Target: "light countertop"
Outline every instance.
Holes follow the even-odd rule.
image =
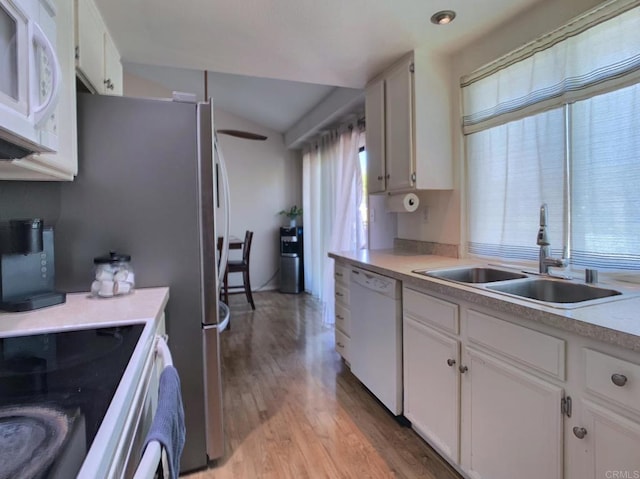
[[[157,321],[164,310],[169,297],[169,288],[165,287],[137,289],[131,294],[109,298],[92,298],[89,293],[73,293],[67,294],[65,303],[28,312],[10,313],[0,313],[0,337],[6,337],[30,334],[35,334],[89,327],[107,326],[118,323],[145,322],[152,320]]]
[[[599,286],[625,290],[634,293],[629,297],[625,296],[601,303],[567,309],[546,306],[529,300],[514,298],[484,289],[425,276],[412,272],[412,270],[449,268],[488,264],[486,262],[470,259],[460,259],[431,255],[423,255],[391,250],[360,250],[329,253],[329,256],[340,261],[401,280],[405,286],[412,286],[480,305],[502,312],[515,315],[587,337],[621,346],[625,348],[640,351],[640,290],[638,285],[627,285],[599,284]]]

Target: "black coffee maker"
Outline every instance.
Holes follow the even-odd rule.
[[[44,227],[42,219],[13,219],[0,223],[0,310],[13,312],[28,311],[66,302],[66,294],[54,291],[55,276],[54,259],[53,231],[52,227]]]

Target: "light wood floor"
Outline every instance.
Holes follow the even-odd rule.
[[[212,468],[185,476],[191,479],[296,478],[405,478],[456,479],[460,477],[409,428],[400,426],[391,415],[356,379],[333,349],[334,337],[333,329],[322,325],[322,306],[307,294],[285,295],[273,291],[255,294],[256,311],[251,311],[243,295],[231,297],[231,328],[222,334],[223,375],[226,446],[225,456]]]

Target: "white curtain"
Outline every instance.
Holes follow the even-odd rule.
[[[328,251],[339,251],[354,250],[361,245],[361,221],[358,209],[362,182],[358,157],[361,133],[357,127],[348,127],[326,133],[313,145],[303,152],[303,176],[304,246],[305,286],[308,291],[322,300],[324,307],[324,323],[334,324],[333,281],[333,260],[328,257]]]

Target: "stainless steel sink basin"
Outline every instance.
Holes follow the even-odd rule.
[[[573,283],[562,281],[543,279],[534,279],[526,281],[518,281],[518,282],[487,286],[486,289],[522,297],[546,302],[559,303],[576,303],[621,295],[620,291],[591,286],[584,284]]]
[[[446,280],[456,281],[463,283],[487,283],[526,278],[526,275],[519,273],[484,267],[474,267],[472,268],[462,268],[442,270],[422,271],[414,271],[414,272],[428,276]]]

